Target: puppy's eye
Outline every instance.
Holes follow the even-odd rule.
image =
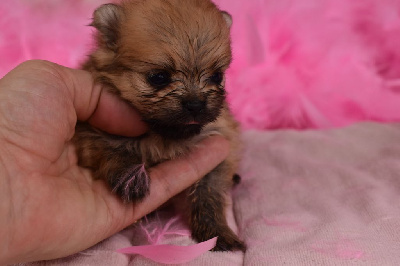
[[[148,75],[147,79],[150,84],[151,85],[155,87],[162,87],[167,86],[170,82],[171,84],[171,76],[168,72],[162,71],[158,72],[152,73]]]
[[[223,73],[219,71],[218,71],[213,74],[213,75],[209,77],[209,81],[214,84],[219,85],[220,85],[223,79]]]

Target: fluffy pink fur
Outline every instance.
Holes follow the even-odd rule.
[[[235,114],[245,128],[267,129],[272,128],[321,128],[343,126],[360,120],[391,121],[400,121],[400,1],[396,0],[261,0],[215,0],[218,5],[232,14],[234,19],[232,34],[234,60],[228,75],[227,87],[230,103]],[[53,0],[17,0],[0,2],[0,77],[23,60],[35,58],[45,59],[69,66],[77,66],[89,49],[91,28],[84,26],[89,24],[93,8],[107,0]]]
[[[400,1],[386,0],[361,0],[357,1],[339,0],[281,0],[247,1],[245,6],[241,1],[219,0],[220,6],[231,12],[234,18],[232,35],[235,60],[229,73],[228,86],[230,94],[229,98],[234,112],[241,122],[247,127],[260,129],[289,127],[298,128],[321,128],[346,125],[359,120],[400,121]]]
[[[14,0],[12,1],[0,1],[0,78],[18,64],[29,59],[44,59],[75,68],[84,58],[88,51],[92,47],[91,36],[93,29],[87,26],[91,23],[92,12],[99,5],[108,1],[105,0],[70,0],[66,1],[60,0],[49,1],[45,0]]]

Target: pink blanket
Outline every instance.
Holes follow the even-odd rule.
[[[248,245],[247,253],[209,252],[185,265],[370,265],[400,265],[400,124],[382,124],[362,123],[347,128],[327,131],[282,131],[266,132],[249,131],[244,134],[245,150],[240,173],[243,179],[233,192],[232,212],[229,216],[233,227],[237,226],[239,233]],[[162,210],[84,252],[59,260],[36,263],[31,265],[160,265],[139,255],[129,256],[116,253],[114,250],[132,245],[155,244],[168,244],[186,245],[193,243],[188,236],[187,229],[171,210]]]

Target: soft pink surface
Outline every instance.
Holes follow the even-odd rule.
[[[321,128],[342,126],[359,120],[400,121],[400,48],[400,0],[278,0],[215,0],[220,7],[231,13],[234,21],[232,31],[234,61],[228,73],[227,89],[233,111],[244,127],[261,129],[289,127],[294,128]],[[64,65],[76,67],[83,61],[91,46],[91,30],[88,26],[93,8],[108,0],[15,0],[0,2],[0,77],[22,61],[29,59],[47,59]]]
[[[233,191],[233,204],[229,204],[228,213],[229,221],[233,228],[237,227],[239,234],[248,246],[246,253],[236,252],[208,252],[184,265],[224,265],[228,266],[245,265],[294,265],[298,266],[321,265],[400,265],[400,125],[366,124],[358,124],[347,128],[328,131],[297,131],[245,132],[244,137],[245,150],[240,172],[243,181]],[[84,252],[59,260],[38,263],[33,265],[161,265],[140,255],[127,256],[114,251],[128,246],[169,244],[178,245],[191,245],[195,243],[190,238],[186,226],[172,210],[166,209],[152,215]]]

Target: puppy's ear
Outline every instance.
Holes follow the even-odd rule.
[[[115,50],[117,43],[119,32],[119,28],[120,22],[122,15],[122,7],[115,4],[104,4],[95,10],[93,16],[93,21],[90,25],[95,27],[99,33],[99,43],[106,45],[109,49]]]
[[[230,28],[232,24],[232,16],[228,13],[225,11],[221,11],[222,14],[225,21],[226,21],[228,28]]]

